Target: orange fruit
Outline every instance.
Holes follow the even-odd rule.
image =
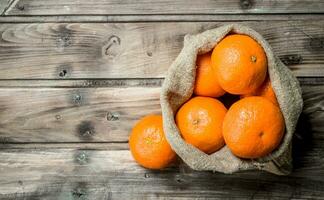
[[[199,55],[198,54],[196,63],[197,67],[196,74],[196,79],[194,89],[194,94],[201,96],[217,97],[222,96],[225,92],[220,86],[217,80],[217,78],[214,72],[213,71],[211,64],[211,52],[205,54]]]
[[[143,118],[133,127],[129,140],[129,144],[130,150],[134,158],[138,163],[144,167],[151,169],[161,169],[166,167],[176,158],[176,154],[171,148],[166,139],[164,135],[162,119],[162,115],[150,115]]]
[[[227,110],[221,102],[213,98],[207,97],[194,97],[181,106],[176,115],[176,123],[182,136],[186,142],[196,147],[202,151],[209,154],[214,152],[218,150],[224,146],[224,140],[222,134],[222,124]]]
[[[263,97],[257,97],[253,96],[242,99],[233,104],[226,114],[223,124],[223,134],[226,144],[232,152],[235,155],[242,158],[250,158],[250,159],[263,157],[272,152],[280,143],[284,134],[285,128],[284,119],[278,106],[277,106],[267,99]]]
[[[212,53],[211,59],[213,68],[220,86],[226,91],[232,94],[246,94],[250,93],[258,88],[262,84],[265,79],[267,71],[267,60],[266,55],[262,47],[255,40],[250,37],[246,35],[236,34],[227,36],[216,45]]]
[[[272,102],[277,105],[279,105],[277,101],[277,99],[274,91],[271,85],[271,81],[270,80],[268,76],[261,86],[251,93],[245,95],[241,95],[240,98],[242,98],[252,96],[261,96],[266,98]]]

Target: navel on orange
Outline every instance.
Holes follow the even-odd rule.
[[[207,97],[194,97],[184,104],[179,110],[176,115],[176,123],[182,136],[187,143],[191,144],[207,154],[212,153],[218,150],[224,146],[224,140],[222,134],[222,126],[223,120],[227,110],[221,102],[213,98]]]
[[[258,88],[262,84],[265,79],[267,71],[267,60],[266,55],[261,45],[257,43],[254,39],[246,35],[237,34],[233,34],[227,36],[216,45],[212,53],[211,59],[213,68],[216,74],[218,82],[223,89],[228,92],[232,94],[246,94],[250,93]]]
[[[226,114],[223,124],[223,134],[226,144],[232,152],[235,155],[242,158],[259,158],[267,155],[277,148],[281,141],[284,134],[285,128],[284,119],[278,106],[277,106],[267,99],[263,97],[257,97],[253,96],[244,98],[233,104]]]
[[[220,86],[217,80],[216,74],[213,71],[211,63],[211,52],[205,54],[199,55],[197,57],[196,66],[197,64],[196,75],[196,79],[194,89],[194,94],[201,96],[217,97],[222,96],[225,92]]]
[[[129,140],[129,144],[130,150],[134,158],[138,163],[144,167],[151,169],[161,169],[167,167],[176,157],[176,153],[172,150],[165,137],[163,129],[162,116],[160,115],[150,115],[143,118],[133,127]]]

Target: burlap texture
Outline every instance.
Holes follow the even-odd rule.
[[[248,27],[237,24],[230,24],[195,35],[186,35],[184,39],[184,46],[180,53],[170,67],[162,87],[160,99],[163,118],[163,127],[168,141],[172,148],[185,163],[193,169],[201,171],[208,170],[226,173],[231,173],[239,171],[256,169],[263,170],[280,175],[285,175],[290,173],[292,169],[292,156],[291,158],[292,137],[300,114],[302,110],[303,104],[300,87],[298,82],[291,72],[274,54],[270,46],[260,34]],[[229,149],[225,146],[220,150],[210,155],[206,154],[183,140],[175,123],[174,117],[179,107],[188,100],[192,96],[196,70],[196,60],[197,54],[202,54],[208,52],[213,49],[216,44],[230,32],[248,35],[256,40],[264,49],[266,53],[268,62],[268,71],[272,85],[285,120],[286,130],[283,140],[279,147],[269,155],[265,157],[251,160],[247,159],[241,159],[233,155]]]

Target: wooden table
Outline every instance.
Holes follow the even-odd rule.
[[[324,1],[318,0],[299,1],[277,0],[201,0],[197,1],[177,0],[173,1],[159,0],[116,1],[111,0],[0,0],[0,97],[0,199],[165,199],[197,198],[244,199],[324,199]],[[128,149],[128,135],[133,124],[142,116],[153,113],[160,113],[159,93],[166,71],[182,47],[183,37],[186,33],[196,33],[233,22],[245,24],[260,32],[272,46],[276,54],[286,63],[301,82],[305,107],[293,142],[294,172],[285,178],[262,172],[246,172],[229,175],[217,173],[193,171],[181,163],[163,171],[152,171],[141,168],[133,160]]]

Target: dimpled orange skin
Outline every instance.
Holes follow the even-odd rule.
[[[187,143],[191,144],[202,151],[209,154],[214,152],[218,150],[224,146],[224,140],[222,134],[222,124],[227,110],[221,102],[213,98],[207,97],[202,97],[198,96],[191,99],[182,106],[179,110],[176,115],[176,123],[182,136]]]
[[[235,155],[242,158],[247,158],[251,159],[258,158],[265,156],[272,152],[280,143],[284,134],[285,128],[284,119],[280,110],[278,107],[264,97],[257,97],[248,97],[240,100],[231,106],[226,115],[223,124],[223,134],[226,144],[232,152]]]
[[[205,54],[199,55],[198,54],[196,63],[197,67],[196,74],[196,79],[194,89],[194,94],[198,96],[218,97],[222,96],[225,92],[220,86],[217,80],[217,78],[214,72],[213,71],[211,64],[211,52]]]
[[[272,102],[276,105],[279,106],[275,93],[271,85],[271,81],[270,81],[269,77],[267,77],[263,84],[257,89],[256,90],[249,94],[239,96],[241,97],[239,98],[243,98],[251,96],[261,96],[266,98]]]
[[[246,94],[250,93],[258,88],[262,84],[265,79],[267,71],[267,59],[264,51],[262,47],[255,40],[250,37],[246,35],[236,34],[227,36],[216,45],[212,53],[211,59],[213,68],[216,75],[219,83],[222,88],[227,92],[234,94]]]
[[[146,168],[153,169],[161,169],[166,167],[175,160],[176,156],[175,152],[171,148],[166,139],[164,135],[162,119],[162,115],[150,115],[143,118],[133,127],[129,140],[129,144],[130,150],[135,160],[142,166]]]

